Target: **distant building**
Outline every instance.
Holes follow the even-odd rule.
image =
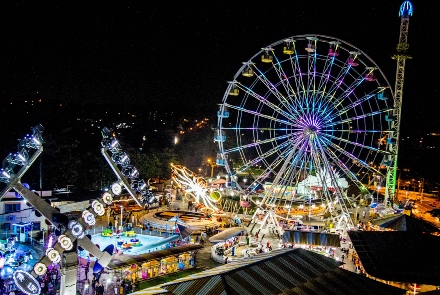
[[[8,192],[0,201],[0,239],[4,240],[12,234],[16,234],[20,242],[25,242],[32,233],[33,238],[43,229],[47,230],[48,226],[45,222],[44,216],[38,217],[34,208],[21,196],[17,197],[14,192]],[[51,196],[51,191],[43,191],[39,193],[45,196]]]

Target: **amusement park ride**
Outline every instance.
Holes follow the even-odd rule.
[[[354,226],[349,210],[354,207],[339,179],[344,178],[363,192],[369,191],[363,183],[372,174],[386,180],[385,207],[394,196],[395,190],[405,60],[410,57],[406,55],[409,18],[413,12],[412,4],[406,0],[400,8],[401,25],[398,52],[394,57],[398,63],[394,96],[389,83],[378,65],[364,52],[343,40],[321,35],[303,35],[290,37],[271,44],[257,53],[242,65],[228,86],[218,113],[218,122],[214,139],[218,144],[217,164],[225,167],[230,176],[245,173],[257,165],[264,168],[264,172],[256,176],[250,193],[238,185],[243,199],[257,203],[258,207],[251,222],[266,227],[279,229],[278,222],[282,217],[275,214],[274,207],[291,206],[300,199],[316,197],[322,201],[329,216],[328,220],[338,229],[350,229]],[[271,184],[260,200],[249,195],[257,185],[265,185],[269,180]],[[310,177],[318,178],[318,184],[310,185],[307,192],[299,192],[298,187]],[[382,139],[386,137],[386,145],[382,146]],[[386,169],[386,177],[382,171]]]
[[[221,195],[217,192],[211,190],[206,182],[203,178],[198,176],[194,173],[185,167],[178,165],[171,164],[172,174],[172,178],[175,184],[184,191],[188,200],[194,200],[198,204],[199,204],[211,212],[216,212],[219,210],[216,204],[220,201]]]
[[[378,65],[361,50],[342,40],[323,35],[305,35],[293,36],[269,45],[244,62],[228,86],[218,113],[218,122],[214,138],[219,147],[216,164],[224,167],[232,179],[256,166],[263,167],[263,173],[255,176],[255,180],[248,190],[236,183],[243,204],[253,202],[258,206],[250,223],[262,230],[278,234],[281,230],[279,221],[286,218],[276,214],[274,208],[293,204],[299,200],[320,200],[336,229],[350,229],[354,226],[349,210],[354,206],[347,194],[347,180],[363,191],[368,191],[363,182],[372,173],[386,179],[385,204],[395,196],[396,176],[405,62],[410,57],[406,54],[409,19],[413,12],[412,4],[405,0],[399,11],[401,22],[398,52],[393,58],[398,60],[394,93]],[[21,178],[43,151],[43,126],[32,127],[32,135],[28,135],[19,142],[17,153],[7,155],[0,172],[0,182],[7,184],[0,194],[0,199],[13,188],[55,227],[58,237],[57,242],[46,250],[46,255],[35,265],[30,273],[18,270],[12,275],[17,287],[26,294],[40,294],[41,288],[36,278],[45,274],[50,263],[60,263],[62,271],[61,294],[76,295],[78,259],[76,245],[79,245],[97,258],[94,269],[97,273],[112,260],[113,244],[101,251],[86,234],[86,230],[95,223],[95,217],[103,215],[106,207],[124,187],[139,206],[148,207],[157,202],[149,189],[149,184],[142,179],[110,129],[104,127],[101,152],[118,178],[99,200],[92,200],[80,218],[70,220],[21,183]],[[217,211],[220,194],[213,192],[204,180],[184,167],[172,164],[173,180],[200,205],[208,210]],[[253,193],[258,185],[265,185],[270,181],[261,197]],[[386,147],[377,143],[386,137]],[[377,167],[387,167],[385,176]]]

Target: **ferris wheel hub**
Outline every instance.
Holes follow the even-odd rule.
[[[312,136],[316,134],[317,132],[318,134],[318,129],[317,127],[312,125],[313,126],[307,126],[304,130],[304,134],[307,136]]]

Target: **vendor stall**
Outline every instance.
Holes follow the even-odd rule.
[[[160,264],[157,260],[151,260],[153,261],[146,262],[142,264],[141,271],[141,278],[144,279],[154,278],[154,277],[158,276],[159,272]]]
[[[167,274],[172,273],[177,271],[178,267],[178,261],[177,257],[173,256],[169,256],[161,260],[161,274]]]
[[[131,266],[124,270],[123,275],[124,273],[124,279],[130,280],[133,284],[134,283],[138,280],[139,276],[138,273],[139,269],[140,269],[138,265],[134,264],[131,265]]]

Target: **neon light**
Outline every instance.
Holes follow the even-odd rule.
[[[41,143],[36,137],[32,137],[32,139],[37,145],[41,145]]]
[[[5,171],[2,171],[2,174],[9,179],[10,178],[12,177]]]
[[[115,139],[110,146],[111,148],[115,147],[118,143],[117,139],[116,141]]]
[[[413,15],[413,6],[410,1],[404,1],[401,6],[399,12],[399,16],[402,17],[408,17]]]

